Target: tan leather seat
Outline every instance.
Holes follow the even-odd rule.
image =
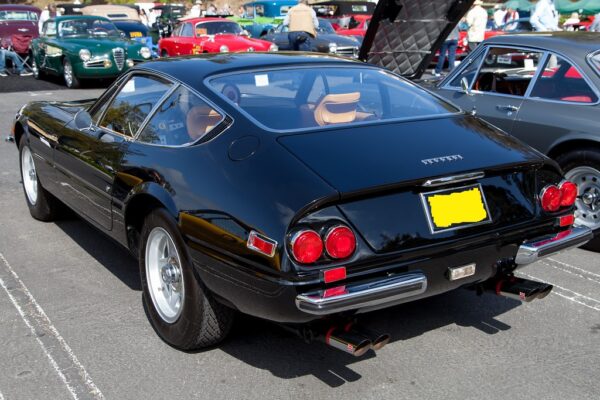
[[[189,137],[196,140],[202,137],[212,129],[221,121],[222,117],[218,112],[207,106],[195,106],[188,111],[186,118],[186,125]]]
[[[319,126],[334,124],[349,123],[355,121],[356,117],[356,110],[358,102],[360,98],[360,92],[351,92],[353,93],[335,94],[330,94],[323,97],[323,98],[315,108],[314,113],[315,120]]]

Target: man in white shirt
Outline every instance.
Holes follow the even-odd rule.
[[[559,15],[555,7],[554,0],[539,0],[532,15],[531,16],[530,21],[535,30],[544,32],[549,31],[559,31],[560,29],[558,25],[559,21]]]
[[[495,10],[493,15],[495,26],[498,27],[504,24],[505,17],[507,12],[504,5],[496,5],[494,8]]]
[[[476,0],[472,9],[466,14],[466,21],[469,26],[467,37],[470,50],[474,50],[484,39],[488,17],[487,11],[482,7],[483,1],[481,0]]]
[[[593,23],[590,26],[589,30],[593,32],[600,32],[600,13],[599,13],[595,15]]]

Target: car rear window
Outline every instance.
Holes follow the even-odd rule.
[[[10,10],[2,10],[0,13],[0,21],[38,21],[38,14],[32,11]]]
[[[240,109],[256,122],[265,127],[276,130],[293,130],[327,126],[356,124],[361,122],[419,118],[429,116],[442,115],[458,111],[457,109],[420,88],[396,76],[379,69],[344,65],[344,68],[334,67],[323,67],[265,70],[230,74],[213,78],[209,83],[213,90]]]

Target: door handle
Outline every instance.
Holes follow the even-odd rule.
[[[517,112],[519,109],[519,107],[511,105],[497,105],[497,109],[502,111]]]

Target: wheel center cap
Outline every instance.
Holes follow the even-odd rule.
[[[598,193],[596,190],[592,190],[587,192],[582,195],[582,199],[583,203],[593,209],[595,207],[598,200]]]
[[[176,266],[171,263],[169,263],[161,268],[161,277],[164,283],[167,284],[172,285],[178,283],[180,279],[180,275],[179,270]]]
[[[35,177],[35,172],[32,168],[29,172],[29,177],[32,179],[36,178]]]

